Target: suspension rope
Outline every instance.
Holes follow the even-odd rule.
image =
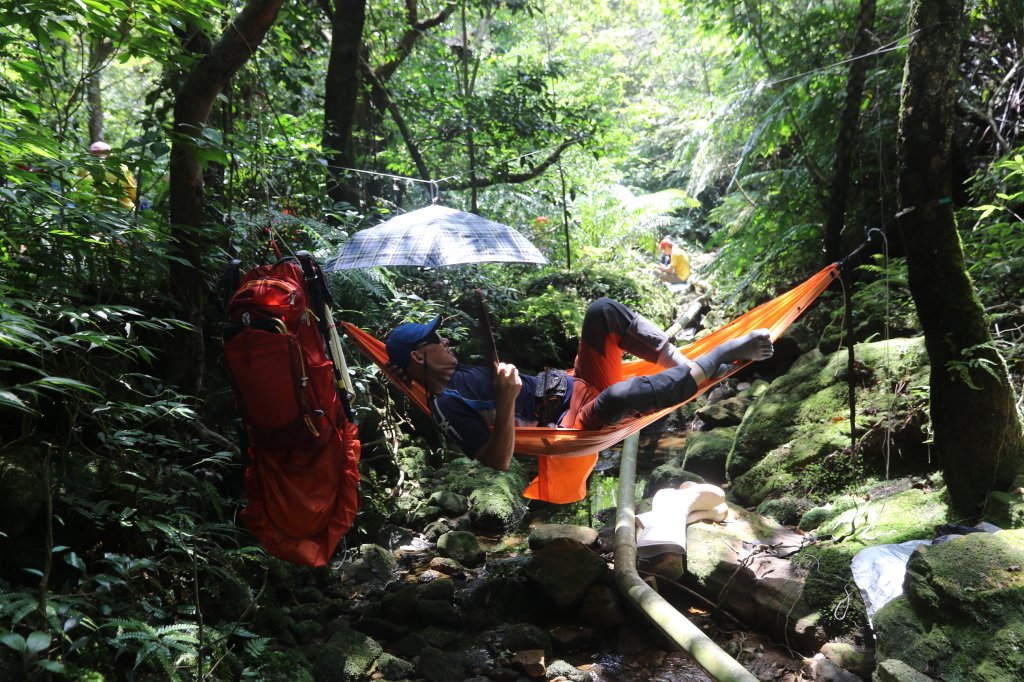
[[[426,179],[370,170],[354,168],[333,164],[321,160],[303,161],[308,166],[316,166],[334,171],[347,172],[363,175],[413,183],[418,183],[428,187],[434,186],[434,194],[443,183],[460,179],[469,175],[469,171],[451,174],[440,178],[432,179]],[[563,143],[559,143],[524,153],[477,169],[487,171],[515,163],[534,156],[551,152]],[[277,161],[295,162],[300,160],[293,157],[268,154],[266,158]]]
[[[729,95],[744,95],[770,88],[777,85],[841,67],[857,61],[904,48],[911,38],[922,29],[919,28],[869,52],[859,55],[848,57],[826,65],[812,69],[790,76],[786,76],[764,83],[759,83],[752,87],[734,91]]]

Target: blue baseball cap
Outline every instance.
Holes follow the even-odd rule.
[[[418,343],[437,330],[441,321],[440,314],[427,324],[414,323],[404,323],[395,327],[386,339],[385,345],[390,362],[404,371],[408,369],[411,352]]]

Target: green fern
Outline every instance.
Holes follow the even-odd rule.
[[[245,652],[248,657],[258,660],[263,657],[268,648],[271,638],[265,637],[254,637],[245,642]]]
[[[979,386],[973,381],[972,370],[981,370],[997,381],[1000,381],[999,364],[993,357],[998,357],[996,347],[991,343],[983,343],[963,349],[961,353],[963,360],[956,360],[948,362],[946,366],[951,377],[958,379],[973,390],[980,390]]]
[[[170,680],[180,680],[177,669],[191,665],[198,659],[198,626],[194,623],[174,623],[155,627],[145,622],[130,618],[112,618],[104,626],[116,628],[116,633],[110,640],[112,646],[120,652],[135,653],[134,667],[156,664],[166,673]]]

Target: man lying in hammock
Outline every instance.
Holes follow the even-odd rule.
[[[695,361],[687,360],[660,328],[616,300],[602,298],[589,305],[583,323],[573,376],[564,381],[565,391],[555,423],[569,428],[600,429],[615,425],[628,416],[648,414],[685,401],[693,395],[702,381],[724,375],[731,362],[771,358],[773,351],[768,329],[759,329],[715,347]],[[426,389],[433,417],[441,430],[454,439],[465,453],[493,469],[506,470],[513,455],[515,427],[537,425],[537,377],[520,374],[514,365],[498,362],[492,367],[459,365],[447,339],[439,334],[440,316],[426,324],[402,323],[389,334],[385,343],[390,363]],[[622,380],[622,350],[665,369],[659,373]]]

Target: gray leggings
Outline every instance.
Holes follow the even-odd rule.
[[[598,428],[614,425],[631,414],[647,414],[683,402],[697,392],[697,384],[690,375],[690,366],[678,353],[668,336],[645,318],[621,303],[608,298],[601,298],[590,305],[585,316],[576,363],[575,374],[600,391],[596,399],[584,407],[581,416],[584,428]],[[656,374],[621,380],[621,351],[667,368]]]

